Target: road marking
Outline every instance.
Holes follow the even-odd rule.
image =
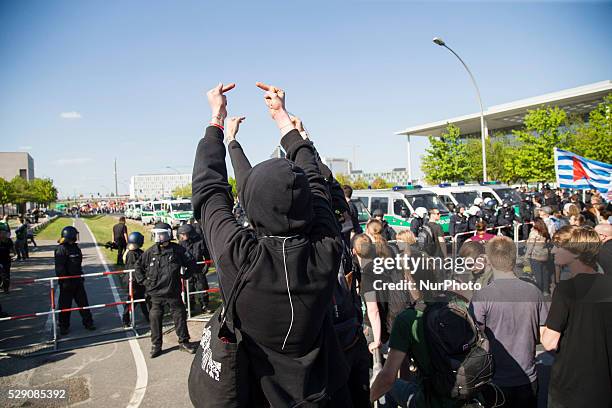
[[[133,355],[137,371],[137,376],[134,391],[130,400],[126,408],[138,408],[144,398],[148,382],[148,372],[146,362],[138,341],[135,338],[128,341]],[[111,272],[98,245],[95,237],[87,224],[83,221],[84,225],[92,239],[99,258],[106,272]],[[113,281],[112,275],[107,275],[113,294],[115,301],[119,302],[120,298]],[[116,306],[120,318],[122,314],[122,311],[119,305]]]

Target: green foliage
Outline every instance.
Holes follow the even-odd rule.
[[[33,197],[33,201],[37,203],[46,204],[52,203],[57,200],[57,190],[53,184],[53,181],[50,179],[42,179],[36,178],[29,183],[30,190]]]
[[[236,179],[233,177],[229,177],[228,179],[228,183],[229,183],[232,189],[232,194],[234,198],[236,198],[238,194],[237,195]]]
[[[340,173],[342,174],[334,174],[335,179],[336,179],[341,186],[348,185],[352,187],[352,183],[350,179],[347,175]]]
[[[12,184],[8,181],[2,178],[0,178],[0,205],[4,206],[5,205],[11,202],[13,194]]]
[[[608,163],[612,163],[612,94],[608,94],[604,99],[589,115],[589,119],[587,123],[581,123],[575,128],[575,132],[572,136],[568,150],[591,159]]]
[[[567,115],[565,111],[557,107],[546,107],[528,112],[524,119],[525,129],[512,131],[520,145],[513,159],[513,167],[516,179],[525,182],[549,181],[555,178],[553,147],[566,148],[568,139],[567,122]]]
[[[179,187],[175,188],[172,193],[174,197],[177,197],[188,198],[192,196],[192,186],[190,182],[189,184]]]
[[[426,151],[426,155],[423,157],[422,168],[426,176],[427,181],[433,183],[459,181],[464,180],[469,177],[471,172],[467,146],[465,142],[460,139],[460,128],[449,123],[446,133],[442,134],[439,138],[429,137],[430,146]]]
[[[30,181],[26,180],[19,176],[16,176],[10,181],[13,193],[10,201],[14,204],[24,204],[28,202],[34,201],[34,195],[32,190],[30,186]]]
[[[354,190],[358,190],[367,189],[369,186],[368,182],[364,179],[360,177],[354,181],[350,184],[351,186]]]

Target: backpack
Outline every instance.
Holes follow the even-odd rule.
[[[484,332],[478,328],[468,310],[466,302],[456,297],[446,297],[434,303],[428,303],[423,316],[425,336],[429,349],[431,365],[433,370],[431,378],[426,379],[436,394],[452,399],[467,400],[476,397],[483,386],[490,383],[494,372],[494,364],[489,342]]]
[[[433,256],[436,252],[436,243],[434,240],[434,234],[430,226],[424,224],[419,227],[417,237],[417,241],[421,249],[426,252],[429,256]]]
[[[347,350],[355,343],[361,328],[361,302],[355,288],[355,278],[352,274],[352,260],[347,247],[343,245],[340,265],[333,291],[331,313],[334,330],[341,346],[343,350]]]

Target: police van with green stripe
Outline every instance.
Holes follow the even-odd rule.
[[[420,186],[407,185],[409,186],[396,186],[390,189],[377,189],[357,190],[353,191],[352,198],[360,200],[369,211],[371,213],[378,209],[382,210],[384,214],[384,219],[397,231],[409,229],[412,216],[416,208],[423,207],[428,210],[436,208],[440,211],[441,217],[439,223],[445,233],[448,233],[450,216],[448,208],[444,204],[434,192],[423,188]]]
[[[161,221],[166,223],[173,227],[177,227],[182,224],[188,223],[193,216],[193,210],[191,200],[187,199],[177,199],[175,200],[168,200],[163,202],[162,206],[165,211],[165,215],[162,217]]]

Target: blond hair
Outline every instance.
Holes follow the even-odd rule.
[[[577,259],[586,265],[597,269],[597,259],[601,245],[601,241],[596,231],[590,227],[582,227],[571,225],[561,227],[553,236],[553,241],[555,245],[564,249],[577,256]]]
[[[412,231],[408,230],[403,230],[396,235],[396,240],[399,241],[403,242],[409,245],[415,244],[417,241],[415,236]]]
[[[506,272],[510,272],[514,270],[516,263],[517,256],[515,243],[510,238],[503,236],[497,236],[486,243],[485,252],[490,263],[494,269]]]

